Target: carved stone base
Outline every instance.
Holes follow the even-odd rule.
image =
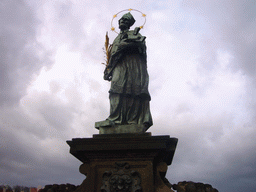
[[[93,138],[72,139],[72,141],[66,141],[70,146],[70,153],[73,155],[83,163],[80,167],[80,172],[86,176],[86,178],[76,192],[139,192],[172,191],[168,182],[165,178],[165,174],[167,170],[167,165],[171,164],[178,140],[175,138],[171,138],[168,136],[153,136],[149,133],[142,134],[110,134],[94,135]]]

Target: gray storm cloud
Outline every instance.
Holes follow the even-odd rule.
[[[36,17],[32,9],[25,2],[21,1],[3,1],[0,5],[0,26],[0,52],[1,56],[0,61],[1,72],[0,76],[1,80],[1,87],[0,100],[1,104],[8,104],[17,103],[21,97],[26,94],[26,88],[29,81],[33,78],[33,74],[38,74],[42,66],[50,66],[52,63],[50,59],[50,54],[37,42],[36,35],[37,29],[39,22]]]

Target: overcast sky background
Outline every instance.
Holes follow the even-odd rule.
[[[105,1],[91,0],[0,0],[0,144],[0,184],[32,186],[67,183],[81,184],[84,177],[78,170],[81,162],[71,155],[66,140],[79,137],[91,137],[99,132],[94,128],[94,122],[106,119],[109,112],[108,92],[110,83],[103,80],[104,62],[103,49],[106,31],[109,31],[110,41],[114,40],[116,34],[110,30],[112,16],[122,10],[131,8],[140,10],[147,15],[147,23],[140,33],[147,37],[148,70],[150,77],[151,110],[154,124],[149,130],[154,135],[169,135],[179,139],[173,162],[168,171],[167,178],[172,183],[185,180],[208,183],[220,191],[229,192],[256,191],[256,183],[256,55],[256,0],[133,0],[125,1],[111,0]],[[136,15],[134,27],[139,26],[143,23],[140,15]],[[118,26],[115,19],[114,25]]]

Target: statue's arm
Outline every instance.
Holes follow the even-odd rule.
[[[116,52],[114,53],[119,53],[124,54],[128,51],[129,53],[129,50],[133,50],[134,52],[143,53],[146,48],[145,43],[145,39],[146,37],[139,35],[141,36],[138,35],[134,36],[127,36],[129,37],[122,40],[121,40],[117,46]]]
[[[114,41],[113,45],[109,62],[108,66],[105,68],[104,73],[104,80],[106,80],[111,81],[112,77],[112,72],[114,69],[117,63],[121,58],[123,56],[128,53],[133,52],[141,54],[145,56],[146,55],[146,51],[145,40],[146,37],[142,36],[138,33],[139,34],[130,34],[125,38],[118,42],[116,42]]]
[[[123,55],[120,53],[116,52],[116,53],[111,55],[110,58],[109,63],[106,67],[104,71],[104,80],[111,81],[112,79],[112,72],[114,69],[117,63],[121,57]]]

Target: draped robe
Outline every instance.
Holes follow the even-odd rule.
[[[147,129],[153,124],[149,106],[150,96],[148,89],[149,78],[147,70],[146,48],[144,40],[141,39],[143,38],[139,33],[135,36],[132,31],[126,31],[128,32],[120,33],[113,42],[113,46],[111,52],[111,57],[109,68],[112,72],[111,73],[111,87],[109,91],[110,107],[110,114],[107,119],[114,122],[116,124],[135,124],[144,125]],[[115,65],[113,64],[115,61]]]

